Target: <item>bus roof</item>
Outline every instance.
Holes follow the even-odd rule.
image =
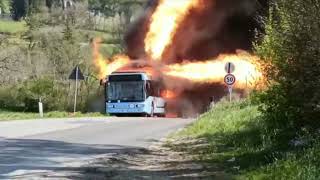
[[[110,77],[115,76],[127,76],[125,77],[133,76],[137,76],[137,75],[139,76],[140,75],[141,80],[145,81],[150,80],[152,80],[152,77],[145,72],[115,72],[108,76],[108,79],[110,79]]]

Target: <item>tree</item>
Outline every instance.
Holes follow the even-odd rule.
[[[28,12],[31,13],[37,13],[41,12],[42,8],[46,7],[46,2],[43,0],[29,0],[28,8],[29,6]]]
[[[10,1],[8,0],[0,0],[0,15],[4,13],[9,13],[10,9]]]
[[[28,13],[28,9],[29,1],[27,0],[12,0],[11,7],[11,12],[14,20],[19,20],[24,17],[26,17],[27,13]]]
[[[107,17],[114,17],[115,15],[119,15],[126,18],[126,23],[130,23],[130,20],[133,13],[133,7],[137,5],[140,6],[146,2],[146,0],[89,0],[89,8],[92,12],[93,11],[98,14],[98,13],[102,13],[103,14]]]
[[[120,2],[119,0],[119,5],[118,10],[117,10],[122,19],[124,19],[122,23],[126,25],[129,25],[131,22],[132,17],[134,13],[136,5],[137,6],[141,6],[147,1],[135,0],[121,0]]]

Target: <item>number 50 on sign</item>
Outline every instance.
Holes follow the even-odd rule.
[[[230,86],[234,85],[236,81],[236,77],[232,74],[227,74],[224,79],[224,82],[229,86]]]

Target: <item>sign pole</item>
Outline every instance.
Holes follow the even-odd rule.
[[[75,87],[75,92],[74,107],[74,115],[76,112],[77,99],[78,87],[78,80],[79,68],[77,65],[76,70],[76,77],[75,82],[76,80]]]
[[[76,113],[77,103],[78,88],[80,81],[81,80],[85,80],[85,78],[79,67],[79,65],[76,65],[76,66],[71,73],[69,77],[70,80],[75,80],[75,88],[74,103],[74,114]]]
[[[233,63],[229,62],[225,64],[225,70],[227,74],[224,79],[224,81],[228,88],[229,94],[229,101],[232,102],[232,96],[233,86],[236,82],[236,77],[232,74],[235,70],[235,65]]]
[[[228,87],[229,91],[229,101],[232,102],[232,86],[230,86]]]

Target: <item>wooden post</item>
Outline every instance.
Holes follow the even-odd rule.
[[[77,65],[76,70],[76,78],[75,82],[76,80],[75,85],[75,92],[74,107],[74,115],[76,112],[77,101],[78,87],[78,80],[79,68]]]
[[[39,104],[38,102],[39,108],[39,114],[40,118],[43,118],[43,105],[42,100],[43,99],[39,98]]]

